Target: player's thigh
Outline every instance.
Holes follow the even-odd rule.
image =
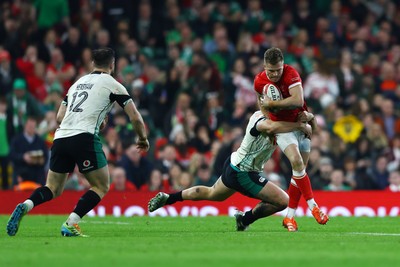
[[[287,206],[289,199],[289,197],[287,193],[279,187],[273,183],[272,182],[268,182],[261,190],[256,197],[263,201],[269,203],[279,206]]]
[[[102,145],[98,136],[89,133],[79,134],[79,135],[75,136],[74,141],[74,146],[70,152],[73,156],[78,167],[80,172],[84,174],[100,169],[106,166],[107,162],[106,157],[102,148]]]
[[[109,173],[108,165],[107,165],[103,167],[83,174],[92,187],[94,187],[98,188],[103,191],[108,191],[109,185],[110,184]]]
[[[236,191],[228,187],[223,183],[221,178],[220,177],[210,189],[210,198],[216,201],[222,201],[226,199],[235,193]]]

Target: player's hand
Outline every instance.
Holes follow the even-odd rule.
[[[148,151],[150,146],[149,143],[148,139],[147,138],[145,139],[138,139],[138,142],[137,140],[136,145],[137,149],[144,151]]]
[[[304,122],[308,122],[312,120],[314,117],[315,116],[311,113],[306,111],[303,111],[298,114],[298,121]]]
[[[312,133],[312,128],[309,124],[305,123],[302,123],[301,129],[302,133],[303,131],[306,137],[307,138],[311,139]]]
[[[108,122],[108,115],[107,115],[102,122],[100,126],[100,131],[104,130]]]
[[[271,108],[271,104],[272,100],[267,96],[265,95],[261,95],[260,98],[260,103],[263,108],[267,109]]]

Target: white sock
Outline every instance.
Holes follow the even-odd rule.
[[[307,199],[307,203],[310,210],[311,210],[316,206],[318,206],[314,199],[313,198],[308,200]]]
[[[296,209],[290,208],[289,207],[287,213],[286,217],[291,219],[292,218],[294,217]]]
[[[27,212],[28,212],[33,209],[34,205],[35,204],[31,201],[33,200],[28,199],[24,201],[24,204],[26,204],[28,208]]]
[[[81,217],[75,213],[73,211],[69,216],[67,220],[67,224],[69,225],[78,224],[81,219]]]

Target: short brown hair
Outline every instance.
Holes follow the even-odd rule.
[[[265,51],[264,56],[264,63],[266,64],[268,63],[274,65],[284,60],[284,57],[282,52],[279,48],[273,47]]]

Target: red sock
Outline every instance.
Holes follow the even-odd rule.
[[[298,177],[294,178],[294,179],[298,187],[306,201],[313,198],[313,193],[311,185],[310,180],[307,173],[301,178]]]
[[[301,192],[298,187],[290,183],[288,191],[289,199],[288,207],[294,209],[296,209],[300,200],[301,196]]]

